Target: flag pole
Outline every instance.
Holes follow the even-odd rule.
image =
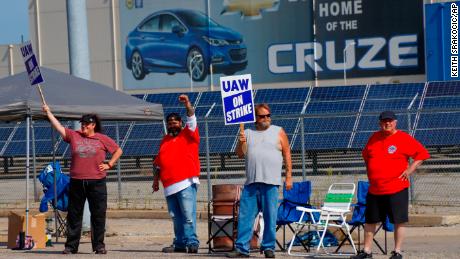
[[[38,86],[38,90],[43,104],[47,104],[46,103],[41,87],[39,83]]]

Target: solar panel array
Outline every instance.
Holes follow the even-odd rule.
[[[303,121],[305,150],[358,149],[363,147],[372,133],[378,129],[378,114],[384,110],[394,110],[398,117],[398,127],[412,134],[426,146],[451,146],[460,144],[460,81],[443,82],[376,85],[363,85],[328,87],[312,87],[277,89],[262,89],[254,91],[255,103],[268,103],[272,110],[273,124],[282,126],[288,135],[293,150],[301,150],[301,133],[302,121],[298,116],[304,110]],[[233,151],[239,129],[238,125],[224,126],[220,92],[187,92],[196,110],[201,136],[200,153],[204,153],[206,149],[204,116],[210,111],[207,121],[210,153],[224,153]],[[159,145],[164,134],[164,122],[145,123],[125,122],[121,123],[105,122],[104,127],[106,133],[115,140],[117,126],[120,141],[125,155],[132,156],[152,155],[158,152]],[[0,128],[0,156],[23,156],[25,152],[25,123],[1,123]],[[163,105],[165,114],[176,112],[182,115],[185,121],[185,109],[178,99],[178,93],[163,93],[161,94],[138,94],[134,97]],[[51,132],[48,122],[34,122],[36,155],[47,155],[52,153]],[[68,145],[59,139],[57,153],[68,156]],[[254,128],[253,124],[246,124],[246,128]]]

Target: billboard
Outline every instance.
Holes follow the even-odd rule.
[[[425,67],[424,60],[423,7],[423,0],[387,0],[383,1],[367,0],[315,0],[316,47],[316,64],[318,79],[332,79],[344,77],[345,73],[347,77],[367,77],[424,74]]]
[[[367,77],[424,74],[423,0],[388,0],[384,1],[366,0],[217,0],[120,0],[120,28],[122,45],[122,75],[125,90],[192,87],[219,85],[219,77],[233,75],[252,74],[253,84],[270,83],[283,83],[342,78],[345,74],[349,77]]]
[[[430,4],[425,5],[426,41],[426,45],[427,81],[436,81],[459,80],[459,73],[458,69],[459,57],[459,25],[458,16],[460,1],[452,2]]]
[[[278,73],[281,66],[295,63],[298,58],[294,52],[277,52],[279,44],[313,41],[312,11],[312,1],[267,0],[263,1],[219,0],[210,1],[202,0],[164,0],[120,0],[120,28],[122,43],[122,75],[125,90],[167,88],[207,86],[211,84],[210,65],[212,63],[213,85],[219,85],[219,76],[245,74],[252,74],[254,83],[267,83],[311,80],[314,75],[313,71]]]

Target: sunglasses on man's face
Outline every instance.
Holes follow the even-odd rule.
[[[266,118],[270,118],[271,116],[271,114],[266,114],[262,115],[256,115],[257,117],[261,119]]]

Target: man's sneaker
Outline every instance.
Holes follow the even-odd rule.
[[[240,252],[236,250],[235,250],[231,252],[226,254],[226,257],[229,258],[248,258],[249,256],[249,254],[245,254]]]
[[[373,258],[372,255],[372,253],[367,253],[363,250],[359,251],[358,250],[358,254],[350,257],[350,259],[360,259],[369,258]]]
[[[275,258],[275,254],[273,250],[265,250],[264,252],[265,258]]]
[[[393,251],[392,250],[390,259],[402,259],[403,257],[401,254],[395,251]]]
[[[187,252],[186,248],[180,248],[176,247],[173,245],[172,245],[168,247],[164,247],[162,250],[163,253],[185,253]]]
[[[107,250],[106,249],[102,247],[102,248],[97,249],[95,252],[95,254],[107,254]]]
[[[187,253],[194,253],[194,254],[198,253],[198,246],[190,246],[189,248],[188,246]]]

